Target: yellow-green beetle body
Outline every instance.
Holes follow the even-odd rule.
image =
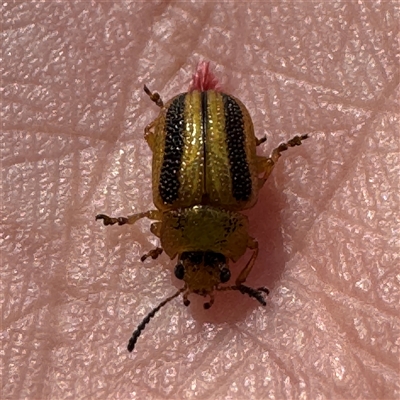
[[[95,216],[107,225],[120,224],[133,224],[138,220],[145,217],[155,221],[151,225],[151,230],[160,240],[161,246],[143,255],[142,261],[149,257],[156,259],[164,250],[171,259],[178,258],[174,273],[177,278],[184,281],[184,286],[153,309],[133,333],[128,345],[128,350],[132,351],[139,336],[149,321],[163,305],[183,293],[184,305],[189,305],[188,295],[192,293],[210,297],[203,307],[210,308],[214,301],[214,291],[237,290],[254,298],[264,305],[263,293],[269,293],[265,288],[255,289],[244,285],[258,255],[258,242],[248,234],[248,218],[239,212],[250,208],[256,203],[259,191],[273,169],[282,152],[289,147],[300,145],[307,135],[297,136],[274,149],[270,157],[256,156],[256,147],[266,140],[255,138],[252,120],[245,106],[237,99],[220,91],[211,76],[207,62],[199,65],[201,80],[192,86],[192,90],[174,97],[164,105],[158,93],[152,93],[145,85],[145,91],[161,109],[159,116],[145,128],[145,137],[153,153],[152,173],[153,201],[156,209],[124,217],[113,218],[103,214]],[[233,286],[220,286],[230,280],[229,260],[237,261],[249,249],[253,251],[251,257],[237,278]]]

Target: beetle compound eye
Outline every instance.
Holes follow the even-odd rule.
[[[227,268],[222,268],[221,272],[220,273],[220,279],[221,283],[225,283],[228,282],[231,276],[230,270]]]
[[[175,266],[174,273],[177,279],[182,280],[184,277],[185,270],[183,265],[179,263]]]

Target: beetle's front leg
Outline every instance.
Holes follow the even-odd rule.
[[[144,212],[135,214],[124,217],[111,217],[104,214],[100,214],[96,215],[95,220],[103,220],[104,225],[113,225],[117,223],[119,224],[117,225],[133,224],[140,219],[144,218],[148,218],[154,220],[162,220],[162,213],[157,210],[151,210]]]
[[[303,134],[305,135],[297,136],[297,135],[287,142],[286,143],[282,143],[276,148],[272,152],[271,156],[267,158],[265,157],[258,157],[258,169],[259,173],[264,175],[260,179],[260,188],[268,178],[277,162],[281,156],[282,152],[287,150],[290,147],[300,146],[305,139],[309,138],[308,134]]]
[[[248,248],[254,250],[252,255],[250,259],[237,278],[235,284],[236,288],[244,294],[248,294],[249,296],[254,298],[258,300],[262,305],[266,305],[266,303],[261,292],[269,294],[269,290],[264,287],[260,287],[256,289],[249,287],[244,284],[253,267],[259,252],[258,243],[255,239],[250,237],[248,241]]]
[[[147,253],[145,254],[141,257],[141,261],[144,262],[147,258],[151,257],[154,260],[158,258],[158,256],[162,254],[163,250],[161,247],[155,247],[157,248],[151,250]],[[156,236],[160,238],[161,222],[158,221],[151,224],[150,231]]]
[[[147,218],[160,221],[162,218],[162,213],[157,210],[149,210],[149,211],[131,215],[127,217],[118,217],[114,218],[103,214],[99,214],[96,216],[96,220],[103,220],[104,225],[113,225],[117,223],[120,225],[129,224],[133,224],[137,221],[142,218]],[[163,251],[162,247],[158,247],[141,256],[141,260],[142,262],[146,260],[149,256],[150,257],[155,260]],[[151,223],[151,231],[155,236],[160,237],[160,233],[161,225],[159,222]]]
[[[252,250],[253,250],[253,254],[252,254],[250,259],[237,278],[235,284],[238,286],[242,285],[245,282],[253,267],[259,252],[258,243],[255,239],[250,237],[248,241],[248,243],[247,247]]]

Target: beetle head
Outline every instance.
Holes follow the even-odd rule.
[[[195,293],[204,296],[209,296],[210,300],[203,305],[206,310],[211,307],[214,301],[214,290],[221,291],[236,290],[257,300],[265,307],[266,303],[263,297],[263,293],[269,293],[268,289],[262,288],[254,289],[238,282],[232,286],[220,287],[219,284],[229,281],[231,275],[227,263],[226,257],[220,253],[208,251],[192,251],[181,253],[175,268],[175,276],[179,279],[184,281],[185,285],[175,293],[161,302],[161,303],[150,311],[132,334],[127,347],[130,352],[134,349],[136,343],[140,335],[146,326],[159,310],[172,300],[182,294],[186,307],[190,304],[187,296],[191,293]]]
[[[184,281],[186,289],[184,296],[184,304],[189,305],[189,301],[186,296],[191,293],[195,293],[204,296],[210,295],[210,302],[203,305],[207,309],[213,304],[213,291],[217,288],[220,283],[225,283],[229,281],[231,275],[227,263],[226,257],[222,254],[209,251],[192,251],[190,252],[183,252],[179,257],[177,265],[175,267],[175,276],[179,279]]]

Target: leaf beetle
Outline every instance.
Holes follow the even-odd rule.
[[[133,350],[139,336],[150,320],[168,302],[182,294],[184,305],[189,306],[189,294],[193,293],[209,298],[203,307],[209,309],[214,302],[214,291],[236,290],[253,298],[266,306],[264,295],[269,293],[267,288],[250,288],[245,283],[258,255],[258,242],[248,234],[248,218],[240,212],[255,206],[259,191],[267,180],[282,153],[290,147],[299,146],[309,135],[296,136],[274,149],[269,158],[256,155],[256,147],[266,141],[265,137],[257,140],[249,112],[240,100],[222,91],[216,78],[209,68],[209,62],[201,62],[194,75],[189,90],[174,97],[164,104],[159,94],[144,86],[144,91],[160,109],[158,117],[145,128],[145,139],[153,153],[152,166],[152,178],[153,200],[156,209],[127,216],[115,218],[99,213],[95,220],[102,220],[104,225],[133,224],[141,218],[147,218],[154,221],[151,225],[151,232],[160,239],[160,246],[141,257],[143,262],[149,257],[155,259],[164,251],[172,259],[178,258],[174,272],[176,277],[184,282],[183,287],[163,301],[148,314],[133,333],[127,347],[129,351]],[[233,285],[222,286],[230,280],[229,260],[237,261],[248,249],[252,250],[252,254]]]

